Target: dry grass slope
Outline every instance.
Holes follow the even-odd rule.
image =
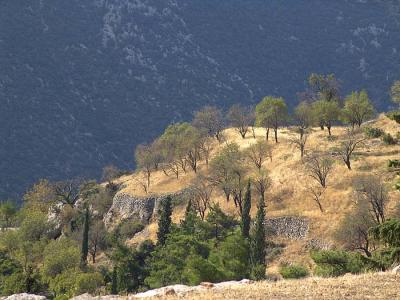
[[[328,299],[332,300],[345,299],[371,299],[375,300],[382,299],[400,299],[400,291],[399,287],[400,279],[399,275],[395,275],[390,273],[370,273],[372,274],[352,275],[348,275],[338,278],[309,278],[301,280],[284,280],[276,282],[269,282],[265,281],[243,286],[239,286],[226,290],[211,290],[201,293],[185,295],[185,299],[191,300],[200,299],[206,300],[217,299],[249,299],[253,300],[260,299],[274,299],[278,300],[289,299]],[[162,299],[170,300],[182,298],[177,296],[169,296]]]
[[[333,242],[331,237],[343,217],[352,207],[351,180],[355,175],[365,173],[374,173],[382,176],[391,190],[396,176],[387,171],[387,160],[392,159],[399,159],[400,146],[396,145],[392,146],[384,145],[380,139],[370,139],[357,149],[352,164],[354,169],[349,171],[341,160],[335,156],[335,150],[343,139],[345,135],[345,127],[336,127],[332,129],[334,139],[328,139],[326,131],[322,131],[315,127],[309,137],[306,148],[307,153],[318,151],[326,152],[334,157],[336,161],[332,174],[328,179],[328,187],[321,202],[325,213],[320,212],[317,205],[313,200],[307,188],[312,182],[305,169],[298,150],[290,142],[290,138],[295,134],[289,127],[279,131],[279,143],[270,142],[273,147],[273,160],[264,162],[264,167],[268,169],[272,181],[272,185],[267,194],[267,217],[295,215],[308,217],[311,221],[310,238],[321,239],[327,242]],[[178,180],[173,176],[167,177],[161,170],[152,174],[152,185],[149,193],[160,194],[177,191],[188,186],[195,178],[196,174],[190,171],[182,175]],[[284,252],[275,263],[269,266],[269,272],[275,273],[278,265],[282,262],[296,262],[312,266],[304,241],[284,241],[286,245]],[[138,174],[134,174],[118,179],[123,185],[122,193],[127,193],[138,196],[145,194],[137,182]],[[236,142],[243,150],[256,141],[250,134],[244,139],[233,129],[228,129],[223,132],[227,142]],[[367,126],[378,127],[395,136],[400,129],[398,124],[382,115]],[[221,191],[215,191],[212,197],[214,202],[219,202],[224,210],[232,214],[238,214],[233,202],[227,203]],[[130,242],[134,243],[147,238],[155,238],[156,224],[152,222],[144,232]],[[389,214],[399,199],[398,193],[392,190],[390,193],[391,199],[389,207]],[[184,207],[179,207],[174,210],[173,219],[177,223],[183,215]],[[265,139],[265,129],[256,127],[256,139]],[[225,145],[215,142],[213,156]],[[207,173],[207,167],[203,161],[199,168],[200,172]],[[256,197],[252,197],[254,201],[252,212],[254,215]],[[249,174],[252,168],[249,164]]]

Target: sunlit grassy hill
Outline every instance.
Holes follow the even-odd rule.
[[[346,127],[334,127],[332,131],[333,137],[329,138],[327,132],[315,127],[310,132],[306,146],[306,154],[321,152],[331,156],[335,161],[334,168],[327,180],[327,188],[322,197],[321,201],[324,212],[320,211],[310,192],[308,187],[316,183],[309,175],[300,156],[300,151],[289,141],[297,134],[292,127],[279,129],[279,143],[269,142],[272,146],[272,160],[266,160],[264,164],[273,182],[266,195],[267,217],[292,216],[298,216],[307,217],[310,221],[310,231],[306,240],[294,241],[275,237],[275,242],[282,242],[285,246],[283,252],[269,267],[271,271],[282,262],[300,262],[307,265],[311,264],[306,245],[307,241],[311,239],[321,240],[328,244],[334,245],[333,235],[345,214],[349,212],[354,202],[352,191],[352,179],[359,174],[375,174],[381,176],[389,188],[390,201],[388,207],[388,214],[393,212],[396,204],[399,200],[399,195],[393,187],[397,174],[388,170],[387,163],[389,159],[399,159],[400,145],[385,145],[381,139],[367,139],[356,149],[352,162],[352,170],[349,171],[337,153],[337,149],[346,135]],[[149,194],[163,194],[178,191],[190,186],[198,174],[206,174],[210,171],[203,160],[196,175],[193,171],[184,172],[177,180],[173,175],[167,176],[160,170],[152,173]],[[250,132],[244,140],[235,129],[229,128],[224,131],[225,142],[221,143],[214,141],[212,157],[218,154],[221,149],[228,143],[235,142],[244,150],[259,139],[265,139],[265,128],[255,128],[256,139]],[[121,177],[117,181],[123,185],[119,193],[125,193],[136,196],[144,196],[145,193],[138,182],[140,173]],[[381,115],[376,119],[363,126],[377,127],[395,136],[400,129],[398,124]],[[224,211],[238,216],[238,210],[232,201],[227,202],[222,191],[215,189],[212,195],[212,201],[220,204]],[[147,238],[155,239],[157,225],[153,221],[144,231],[133,238],[130,242],[134,243]],[[173,214],[173,221],[178,222],[183,216],[185,205],[175,207]],[[255,214],[258,197],[254,191],[252,210],[252,214]],[[247,167],[249,176],[254,172],[254,168],[249,162]],[[360,131],[359,136],[365,135]]]

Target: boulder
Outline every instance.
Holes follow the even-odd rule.
[[[20,293],[22,294],[16,294],[1,298],[1,299],[6,300],[43,300],[48,299],[44,296],[41,296],[32,294],[24,293]]]

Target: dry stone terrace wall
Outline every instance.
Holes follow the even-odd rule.
[[[295,240],[301,240],[306,239],[309,231],[309,220],[303,217],[287,216],[284,217],[272,218],[266,219],[265,224],[267,235],[280,236],[290,239]]]
[[[161,195],[151,195],[143,197],[138,197],[123,193],[119,193],[114,197],[112,206],[104,217],[104,222],[106,227],[110,227],[123,220],[129,219],[136,220],[144,224],[148,224],[153,217],[157,215],[159,204],[168,197],[172,198],[175,205],[179,204],[180,199],[184,199],[189,196],[191,192],[190,189],[185,189],[177,192]]]

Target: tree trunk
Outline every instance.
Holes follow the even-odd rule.
[[[267,128],[266,131],[266,139],[268,142],[269,138],[269,130],[271,129]]]
[[[278,143],[278,130],[276,127],[274,130],[275,138],[275,142]]]
[[[344,161],[348,169],[351,170],[351,165],[350,158],[346,158]]]
[[[329,136],[333,135],[331,133],[331,125],[330,125],[328,126],[327,127]]]

